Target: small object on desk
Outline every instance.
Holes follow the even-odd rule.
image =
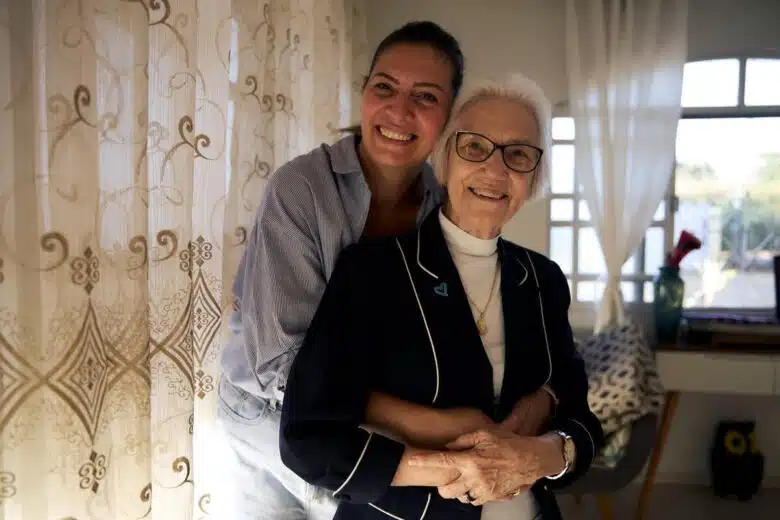
[[[764,473],[764,457],[760,452],[756,438],[755,421],[721,421],[717,425],[710,456],[711,483],[713,491],[716,495],[722,498],[736,497],[740,501],[750,500],[760,488]]]
[[[682,314],[684,291],[684,282],[679,275],[679,268],[665,266],[660,268],[659,274],[654,280],[654,300],[653,305],[656,334],[656,340],[660,343],[671,343],[677,340]]]
[[[780,352],[780,325],[772,315],[737,315],[724,312],[703,312],[685,311],[681,324],[681,342],[689,348],[704,346],[709,349],[746,352]]]
[[[656,337],[657,342],[662,343],[676,342],[678,336],[682,315],[685,284],[679,274],[681,261],[688,253],[701,247],[701,241],[688,231],[683,231],[676,246],[666,257],[664,265],[660,268],[658,276],[654,280],[654,302],[653,306],[655,323]]]

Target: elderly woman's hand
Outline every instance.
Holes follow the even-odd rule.
[[[409,460],[410,465],[424,467],[457,469],[461,476],[447,485],[439,487],[439,493],[444,498],[454,498],[479,506],[491,501],[507,499],[526,489],[541,478],[559,473],[565,466],[561,436],[551,434],[535,437],[528,437],[498,430],[477,432],[465,435],[447,446],[451,450],[416,455]]]

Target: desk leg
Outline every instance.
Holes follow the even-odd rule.
[[[644,520],[648,505],[651,492],[655,481],[657,470],[674,416],[680,395],[678,391],[667,391],[666,396],[665,405],[662,414],[660,428],[650,460],[649,466],[639,497],[636,513],[636,520]]]

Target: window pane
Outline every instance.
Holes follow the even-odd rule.
[[[584,274],[597,275],[606,274],[606,269],[603,257],[594,228],[580,228],[578,238],[579,238],[578,249],[578,270],[580,274]]]
[[[687,307],[752,308],[775,308],[771,258],[780,252],[780,138],[780,118],[762,118],[702,119],[680,121],[677,138],[677,162],[675,189],[680,202],[675,218],[675,238],[683,230],[688,230],[702,239],[702,248],[689,254],[681,265],[681,274],[686,283],[685,302]]]
[[[684,71],[682,93],[682,107],[709,107],[736,106],[738,101],[739,69],[739,61],[735,59],[724,59],[692,62],[685,64]]]
[[[572,222],[574,219],[574,201],[571,199],[563,199],[555,198],[550,200],[550,217],[552,221],[561,221]]]
[[[552,166],[551,189],[553,193],[569,194],[573,193],[574,185],[574,145],[554,145],[552,152]]]
[[[588,206],[586,201],[580,199],[578,206],[578,220],[587,222],[590,221],[591,217]]]
[[[631,256],[621,268],[621,273],[624,275],[630,275],[637,274],[639,269],[638,254],[641,248],[637,248]]]
[[[644,302],[648,303],[652,303],[654,300],[654,291],[652,282],[644,282],[644,288],[643,292]]]
[[[664,229],[660,227],[649,227],[645,235],[644,270],[645,274],[653,276],[657,274],[663,262],[665,256]]]
[[[780,105],[780,59],[748,59],[746,63],[745,80],[745,105],[750,105],[755,106]]]
[[[623,298],[625,303],[631,303],[636,301],[636,291],[637,283],[633,282],[621,282],[620,287]]]
[[[552,119],[552,126],[551,128],[553,140],[574,140],[575,136],[575,130],[574,119],[570,117],[557,117]]]
[[[595,302],[601,300],[605,286],[604,282],[594,281],[579,281],[577,284],[577,300],[583,302]]]
[[[557,263],[565,274],[572,274],[573,266],[573,229],[570,227],[551,227],[550,232],[550,258]]]

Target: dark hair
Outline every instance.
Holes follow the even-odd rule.
[[[453,98],[457,96],[463,84],[464,72],[464,58],[459,43],[452,35],[437,24],[430,21],[414,21],[406,24],[392,32],[380,42],[372,58],[368,73],[364,80],[364,87],[379,58],[390,49],[396,45],[405,44],[427,46],[439,52],[451,65],[453,74],[452,79],[452,86]],[[341,129],[342,132],[359,133],[361,125],[356,125]]]
[[[452,87],[453,97],[456,97],[462,87],[464,75],[464,58],[459,44],[455,38],[436,23],[429,21],[417,21],[407,23],[384,38],[375,51],[369,69],[368,78],[373,70],[379,58],[392,47],[401,44],[428,46],[437,51],[451,63],[453,75],[452,80]]]

